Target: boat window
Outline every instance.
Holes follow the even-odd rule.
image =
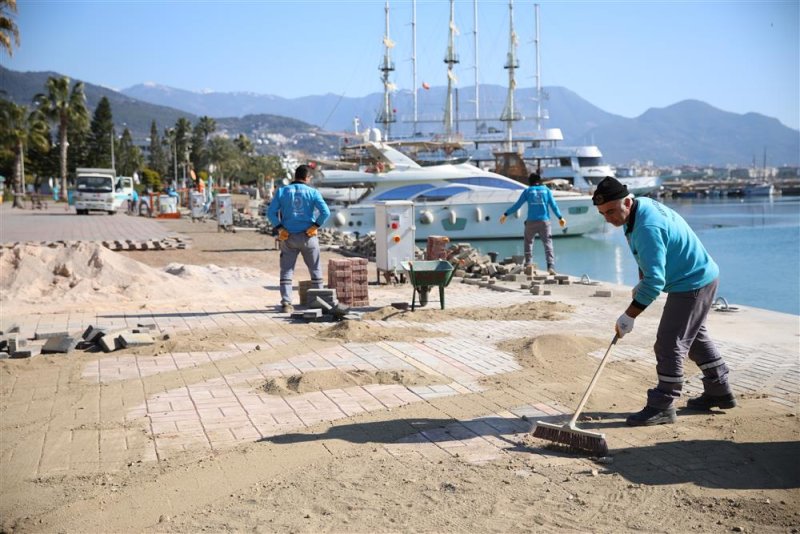
[[[434,186],[430,184],[411,184],[388,190],[374,197],[374,200],[382,201],[393,200],[406,200],[421,192],[432,188]]]
[[[599,166],[603,165],[602,158],[598,157],[578,157],[579,167],[588,167]]]
[[[575,207],[569,207],[567,212],[571,215],[583,214],[588,212],[588,206],[579,206]]]
[[[470,177],[468,178],[458,178],[448,179],[447,181],[451,183],[455,183],[488,187],[514,190],[521,189],[525,189],[525,186],[514,181],[490,177]]]
[[[448,198],[457,194],[471,191],[470,188],[462,186],[447,186],[449,187],[436,188],[423,193],[414,198],[414,201],[426,201],[430,202],[446,200]]]

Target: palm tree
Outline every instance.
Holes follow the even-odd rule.
[[[51,120],[57,122],[60,148],[61,186],[60,194],[62,199],[67,200],[67,164],[68,130],[72,127],[82,130],[88,127],[89,115],[86,105],[83,82],[76,82],[70,91],[70,81],[68,77],[49,77],[46,83],[47,94],[38,94],[34,97],[34,101],[46,117]]]
[[[4,126],[0,130],[0,145],[7,147],[14,152],[13,177],[11,187],[13,194],[13,207],[22,208],[22,200],[24,193],[24,164],[26,145],[36,147],[42,150],[46,150],[49,144],[49,128],[45,118],[39,110],[28,111],[27,107],[17,105],[9,101],[3,100],[0,103],[0,123]]]
[[[0,44],[5,49],[9,56],[13,55],[12,41],[15,46],[20,46],[20,40],[18,27],[12,19],[11,13],[17,13],[16,0],[0,0]]]

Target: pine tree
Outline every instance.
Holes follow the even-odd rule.
[[[107,97],[103,97],[99,102],[96,108],[91,122],[90,129],[87,164],[91,167],[106,168],[112,168],[112,143],[116,142],[113,132],[114,127],[110,103]],[[116,153],[116,145],[113,149]]]
[[[162,146],[162,141],[160,138],[155,120],[151,121],[150,136],[150,143],[149,148],[148,167],[157,172],[161,176],[166,175],[169,161],[165,152]]]

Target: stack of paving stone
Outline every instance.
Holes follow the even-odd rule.
[[[290,317],[294,320],[301,320],[317,322],[325,322],[345,320],[361,320],[361,314],[353,311],[347,307],[342,305],[337,298],[337,293],[335,289],[312,289],[307,290],[306,299],[306,309],[293,312]]]
[[[328,268],[328,287],[335,291],[342,303],[348,306],[369,306],[368,283],[368,260],[364,258],[329,259]]]
[[[448,254],[447,250],[449,242],[449,238],[445,236],[429,236],[427,240],[427,246],[425,254],[425,260],[438,260],[447,259]]]
[[[178,237],[171,237],[158,240],[141,240],[137,241],[131,240],[117,241],[102,241],[102,245],[107,248],[114,251],[125,250],[157,250],[186,249],[192,244],[189,239]]]
[[[36,332],[31,340],[21,335],[17,326],[13,326],[7,330],[0,333],[0,358],[29,358],[34,356],[50,354],[68,354],[75,350],[82,350],[90,352],[110,352],[121,349],[153,344],[154,340],[151,334],[156,325],[140,325],[135,328],[112,330],[90,326],[80,336],[65,331],[49,332]]]

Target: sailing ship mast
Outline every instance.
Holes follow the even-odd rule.
[[[535,75],[536,85],[536,101],[537,105],[535,118],[537,131],[542,131],[542,123],[544,119],[548,118],[546,110],[542,111],[542,101],[545,97],[541,85],[540,54],[540,47],[539,4],[535,4],[535,41],[534,39],[535,47],[536,71]]]
[[[475,125],[476,133],[478,133],[479,122],[480,118],[479,91],[479,69],[478,46],[478,0],[473,0],[474,38],[474,55],[475,87]]]
[[[453,97],[453,87],[457,80],[453,68],[455,64],[459,63],[458,56],[455,51],[455,36],[457,32],[454,19],[454,4],[455,0],[450,0],[450,19],[449,28],[448,47],[444,61],[447,65],[447,79],[448,83],[445,109],[444,114],[444,123],[445,137],[448,141],[452,140],[454,128]]]
[[[416,0],[412,0],[412,20],[411,24],[412,32],[412,55],[411,59],[412,63],[413,104],[413,129],[412,134],[416,135],[418,131],[417,123],[418,119],[418,88],[417,84],[416,45]]]
[[[392,106],[391,94],[394,90],[395,86],[389,79],[390,73],[395,70],[394,62],[391,59],[390,51],[396,44],[390,39],[389,32],[389,0],[385,1],[385,33],[383,41],[385,51],[383,60],[379,68],[382,73],[381,77],[383,82],[384,88],[383,107],[377,115],[376,122],[384,126],[385,136],[386,140],[390,139],[391,124],[396,122],[395,112]]]
[[[516,55],[516,49],[518,40],[514,30],[513,17],[513,0],[509,0],[509,10],[510,32],[509,50],[507,56],[507,60],[504,68],[508,69],[508,74],[509,78],[507,98],[504,110],[501,115],[500,120],[506,123],[505,151],[512,151],[513,135],[513,122],[522,119],[520,113],[516,111],[514,101],[514,93],[516,85],[515,76],[515,70],[520,67]]]

